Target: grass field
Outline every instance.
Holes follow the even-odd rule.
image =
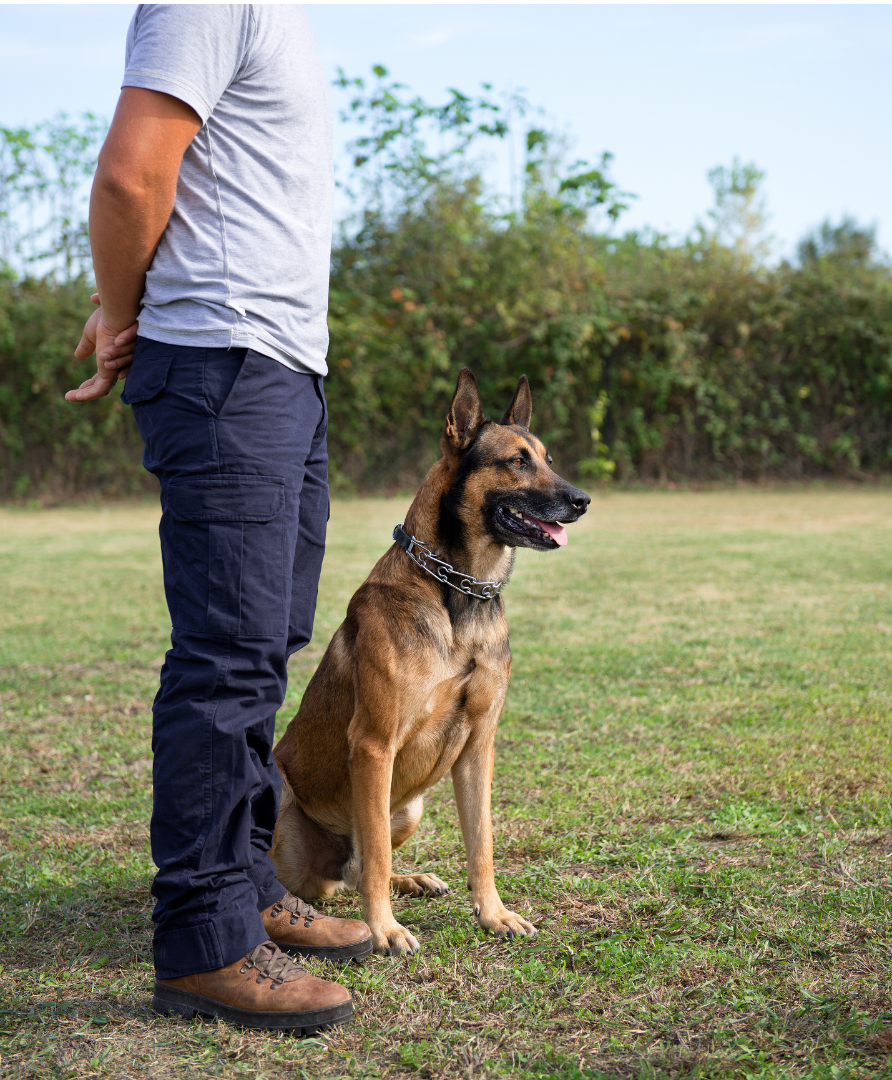
[[[455,887],[448,898],[394,903],[424,947],[415,958],[375,958],[338,973],[354,992],[358,1019],[329,1037],[304,1040],[246,1033],[222,1024],[155,1019],[150,1009],[150,706],[167,635],[153,505],[0,512],[0,1074],[4,1077],[560,1077],[801,1077],[833,1079],[892,1076],[892,812],[892,490],[813,490],[599,495],[562,552],[521,554],[506,598],[516,671],[498,736],[494,802],[497,877],[504,900],[538,924],[539,937],[505,945],[474,929],[463,881],[463,852],[449,783],[437,787],[401,865],[435,871]],[[355,588],[386,545],[406,500],[336,503],[313,645],[294,659],[283,727]],[[360,912],[351,893],[327,906],[335,914]]]

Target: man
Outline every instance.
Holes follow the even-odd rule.
[[[350,994],[339,984],[310,977],[284,953],[345,959],[369,954],[373,942],[364,922],[324,917],[285,891],[268,857],[282,783],[272,752],[275,713],[285,697],[287,657],[310,640],[328,514],[326,412],[322,383],[328,339],[326,322],[333,192],[330,101],[303,9],[266,5],[140,5],[129,28],[122,94],[99,160],[91,197],[90,235],[100,306],[88,322],[76,356],[97,355],[97,374],[65,398],[85,402],[108,393],[118,378],[128,377],[122,400],[131,405],[145,444],[144,465],[161,480],[161,544],[172,635],[153,709],[154,794],[151,835],[154,862],[156,1009],[190,1015],[198,1010],[254,1027],[308,1029],[351,1017]]]

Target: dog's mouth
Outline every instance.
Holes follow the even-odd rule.
[[[566,530],[561,522],[541,520],[524,511],[508,506],[500,506],[495,514],[503,527],[520,535],[533,545],[545,549],[551,549],[565,546],[568,541]]]

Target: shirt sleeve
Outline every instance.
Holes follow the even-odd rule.
[[[137,9],[129,37],[123,85],[159,91],[175,97],[190,105],[205,124],[225,90],[235,80],[249,53],[254,24],[250,5],[210,4],[141,4]]]

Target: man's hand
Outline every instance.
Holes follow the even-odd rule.
[[[82,360],[97,350],[97,374],[65,395],[67,401],[89,401],[106,395],[119,377],[126,377],[135,347],[138,315],[147,271],[174,204],[179,166],[185,151],[201,127],[201,119],[188,104],[162,92],[124,86],[108,135],[100,152],[91,194],[90,215],[90,240],[98,292],[92,300],[102,306],[89,318],[74,356]]]
[[[126,378],[135,347],[138,325],[134,323],[124,331],[117,333],[103,322],[101,306],[90,317],[86,324],[80,341],[74,353],[76,359],[84,359],[96,351],[97,365],[97,374],[82,383],[78,389],[67,392],[64,398],[68,401],[86,401],[107,395],[117,380]],[[95,292],[91,297],[93,304],[100,305],[99,295]]]

